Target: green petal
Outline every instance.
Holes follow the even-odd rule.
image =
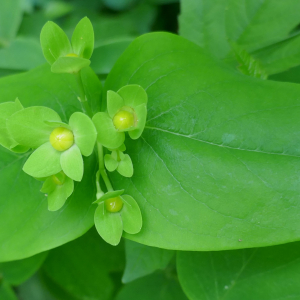
[[[70,178],[68,177],[67,176],[63,185],[56,185],[55,189],[50,193],[48,195],[48,210],[51,211],[56,211],[60,209],[65,203],[68,197],[73,193],[74,187],[74,181]]]
[[[121,217],[119,213],[111,213],[107,212],[105,208],[104,203],[101,203],[97,208],[95,212],[94,220],[95,222],[95,226],[100,236],[108,243],[115,246],[119,244],[122,234],[123,230],[123,226]]]
[[[105,200],[112,198],[114,198],[123,194],[124,192],[124,190],[116,190],[118,191],[114,191],[108,192],[106,193],[95,201],[92,203],[99,203],[104,201]]]
[[[146,105],[142,104],[143,105],[140,105],[135,108],[135,112],[137,117],[137,125],[135,129],[131,131],[128,132],[129,136],[133,139],[136,139],[140,137],[144,129],[146,123],[147,113],[147,109]]]
[[[106,154],[104,157],[104,161],[106,169],[110,172],[112,172],[116,170],[118,166],[119,163],[109,154]]]
[[[122,198],[124,204],[122,209],[120,213],[122,218],[124,231],[130,234],[135,234],[139,232],[141,230],[142,226],[142,217],[140,209],[137,203],[134,199],[134,198],[128,195],[124,195],[120,197]]]
[[[75,53],[81,57],[88,59],[91,57],[94,49],[94,32],[93,27],[90,21],[87,17],[84,17],[84,18],[80,20],[75,29],[72,36],[72,45],[74,53]]]
[[[125,177],[132,177],[133,175],[133,166],[132,161],[129,155],[127,154],[125,154],[121,161],[120,161],[118,165],[117,170],[119,173],[120,174]]]
[[[43,184],[43,185],[40,191],[43,193],[48,194],[50,193],[55,189],[56,185],[53,180],[52,177],[53,176],[51,176],[47,178]]]
[[[103,112],[99,112],[92,119],[98,133],[97,139],[104,147],[108,148],[115,149],[122,145],[125,139],[125,133],[123,132],[118,132],[115,128],[113,124],[112,120],[108,115],[108,114]]]
[[[62,122],[54,121],[45,121],[45,125],[46,124],[52,127],[53,129],[59,127],[67,128],[67,129],[71,130],[71,127],[69,125]]]
[[[43,26],[40,37],[41,44],[44,56],[49,63],[52,64],[60,57],[72,53],[72,48],[68,38],[64,31],[56,24],[50,21]]]
[[[112,119],[118,111],[125,105],[124,102],[123,98],[117,93],[113,91],[109,90],[108,92],[107,90],[107,108],[108,114]]]
[[[79,148],[75,143],[72,147],[65,151],[61,153],[60,161],[61,167],[63,171],[67,176],[76,181],[81,181],[83,176],[83,161],[81,153]]]
[[[95,144],[97,136],[97,132],[95,127],[91,119],[86,115],[80,112],[76,112],[70,117],[69,124],[73,132],[75,140],[76,145],[78,146],[82,154],[82,155],[87,156],[91,155],[93,151]]]
[[[90,60],[84,58],[78,57],[60,57],[53,63],[51,67],[51,71],[54,73],[76,73],[81,70],[81,69],[90,65]]]
[[[140,86],[135,84],[131,85],[127,85],[123,87],[117,92],[124,100],[125,105],[134,108],[142,104],[147,104],[148,98],[146,91]]]
[[[20,145],[25,146],[32,148],[37,148],[45,143],[49,141],[50,135],[54,128],[45,123],[45,121],[56,121],[61,122],[59,115],[53,110],[46,107],[42,107],[36,106],[32,107],[26,108],[15,113],[7,120],[7,127],[10,133],[13,137],[16,142]]]
[[[7,128],[7,119],[12,115],[18,111],[22,110],[24,108],[23,107],[18,99],[16,99],[15,102],[9,102],[1,103],[0,106],[0,145],[12,151],[17,152],[26,152],[28,149],[28,147],[19,146],[17,142],[13,139],[12,135],[9,132]]]
[[[36,177],[47,177],[51,175],[55,174],[61,171],[60,159],[61,153],[53,148],[49,141],[34,151],[23,166],[23,171],[31,176]]]

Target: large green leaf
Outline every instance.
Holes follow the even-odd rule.
[[[118,295],[117,294],[116,300],[150,300],[154,299],[159,300],[187,300],[187,298],[183,292],[177,280],[172,276],[166,276],[166,274],[160,273],[156,273],[137,280],[124,286]]]
[[[239,74],[206,55],[203,50],[194,44],[178,36],[164,33],[154,33],[140,37],[133,42],[120,58],[106,81],[106,89],[115,91],[127,84],[139,84],[147,91],[149,99],[148,106],[148,120],[142,137],[136,141],[126,140],[127,152],[132,159],[135,171],[132,179],[125,179],[115,173],[111,174],[115,188],[126,188],[125,193],[133,196],[141,208],[143,219],[143,226],[141,232],[135,235],[124,234],[126,237],[144,244],[170,249],[203,250],[217,250],[272,245],[300,239],[299,205],[300,139],[299,131],[300,125],[299,112],[300,85],[264,81]]]
[[[0,229],[0,261],[6,261],[24,258],[60,245],[76,238],[88,230],[92,225],[95,206],[90,204],[95,200],[95,188],[93,182],[95,177],[96,165],[94,155],[85,160],[85,170],[82,182],[75,185],[74,193],[69,197],[64,207],[56,212],[49,212],[47,208],[47,197],[38,191],[41,189],[42,183],[32,178],[23,172],[22,168],[29,154],[18,155],[1,148],[0,153],[0,182]],[[25,107],[33,105],[45,105],[57,111],[65,123],[74,111],[80,111],[80,104],[76,97],[77,91],[75,79],[70,75],[52,74],[48,65],[36,69],[27,73],[0,79],[0,98],[2,102],[19,97]]]
[[[123,276],[122,281],[125,283],[132,281],[136,279],[144,276],[150,274],[159,269],[165,269],[175,252],[159,248],[151,247],[147,246],[128,240],[125,241],[126,259],[126,267]]]
[[[262,248],[227,251],[211,252],[178,252],[177,266],[180,282],[183,288],[190,300],[209,299],[238,300],[242,299],[247,300],[259,299],[268,300],[281,299],[279,300],[300,299],[299,281],[300,267],[299,256],[300,242],[283,245]]]
[[[113,282],[109,276],[109,272],[118,270],[124,266],[124,254],[122,246],[114,247],[107,244],[100,238],[95,229],[91,229],[87,234],[80,238],[59,248],[52,250],[47,259],[43,267],[47,275],[57,284],[67,292],[72,295],[77,299],[88,299],[101,300],[110,299],[113,289]]]
[[[231,50],[230,44],[230,40],[234,41],[245,48],[248,52],[265,47],[280,41],[288,37],[290,31],[298,25],[300,16],[300,2],[296,0],[277,1],[269,0],[264,1],[250,0],[217,0],[213,1],[197,0],[181,0],[180,30],[180,34],[208,50],[212,54],[220,58],[224,58]]]
[[[37,271],[44,261],[48,253],[44,252],[22,260],[14,261],[10,262],[0,263],[0,271],[1,277],[5,279],[5,281],[12,285],[18,285],[24,282],[30,277]]]

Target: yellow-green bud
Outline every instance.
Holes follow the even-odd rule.
[[[134,126],[134,117],[133,113],[130,112],[125,110],[121,110],[114,116],[113,121],[113,123],[116,129],[119,130],[124,130],[128,129],[133,126]]]
[[[72,131],[69,130],[69,129],[62,127],[58,127],[53,130],[50,136],[50,142],[54,149],[58,150],[59,151],[64,151],[68,149],[73,145],[74,141],[74,137]]]
[[[106,210],[113,213],[118,212],[122,209],[123,205],[122,199],[119,197],[114,197],[116,198],[112,198],[105,200],[105,204]]]
[[[67,57],[78,57],[78,55],[74,53],[70,53],[65,56]]]

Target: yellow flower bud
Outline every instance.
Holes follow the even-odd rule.
[[[70,53],[65,56],[67,57],[78,57],[78,55],[74,53]]]
[[[74,141],[74,137],[72,131],[69,130],[69,129],[62,127],[58,127],[53,130],[50,136],[50,142],[54,149],[58,150],[59,151],[64,151],[68,149],[73,145]]]
[[[116,129],[119,130],[125,130],[131,128],[129,127],[133,127],[135,122],[133,113],[130,112],[125,110],[121,110],[114,116],[113,121],[113,123]]]
[[[113,213],[118,212],[122,209],[123,205],[122,199],[119,197],[114,197],[116,198],[112,198],[105,200],[105,204],[106,210]]]

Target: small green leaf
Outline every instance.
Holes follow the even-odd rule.
[[[61,167],[65,174],[72,179],[76,181],[81,181],[83,176],[83,161],[81,153],[79,148],[75,143],[72,147],[62,153],[61,154],[60,161]]]
[[[135,108],[135,112],[137,116],[138,122],[137,120],[137,125],[136,129],[133,130],[128,132],[129,136],[133,139],[136,139],[140,137],[145,127],[147,116],[147,109],[146,105],[142,104],[143,105],[140,105]]]
[[[132,161],[129,155],[127,154],[125,154],[121,161],[119,163],[117,170],[122,176],[127,177],[132,177],[133,175],[133,166]]]
[[[84,17],[84,18],[80,20],[75,29],[72,36],[72,45],[74,53],[75,53],[81,57],[88,59],[91,57],[94,49],[94,32],[93,27],[90,21],[87,17]]]
[[[113,155],[107,154],[104,157],[104,161],[106,169],[110,172],[111,172],[115,171],[118,166],[119,163],[111,156]]]
[[[53,128],[61,127],[66,128],[70,130],[72,130],[70,126],[69,125],[62,122],[54,121],[44,121],[45,123],[46,124],[52,127]]]
[[[142,104],[147,104],[148,98],[146,91],[139,85],[133,84],[131,85],[127,85],[118,90],[118,92],[117,92],[124,100],[125,105],[134,108]]]
[[[123,195],[121,197],[123,201],[123,207],[120,213],[122,218],[123,224],[123,230],[128,233],[132,234],[136,234],[137,233],[141,230],[142,226],[142,217],[140,209],[137,203],[134,199],[134,198],[128,195]]]
[[[18,144],[32,148],[37,148],[48,141],[53,128],[45,123],[45,121],[56,121],[61,122],[59,115],[53,110],[49,108],[40,106],[33,106],[19,111],[12,115],[7,121],[7,127],[9,131]]]
[[[52,176],[51,176],[47,178],[43,184],[42,188],[41,188],[40,192],[47,194],[51,193],[54,189],[55,189],[56,185],[53,180]]]
[[[57,173],[61,171],[60,159],[61,153],[53,148],[49,141],[34,151],[23,166],[23,171],[31,176],[36,177],[46,177]]]
[[[68,54],[72,53],[72,48],[69,40],[67,36],[63,30],[56,24],[50,21],[48,21],[42,29],[40,37],[41,44],[44,55],[46,59],[51,65],[60,57],[66,56]]]
[[[161,270],[165,269],[175,253],[175,251],[167,250],[159,248],[153,247],[148,246],[125,239],[126,266],[122,279],[122,283],[127,283],[144,276],[152,273],[157,270],[161,269]]]
[[[54,190],[50,193],[48,195],[48,210],[51,211],[56,211],[60,209],[65,203],[68,197],[70,197],[73,192],[74,188],[74,182],[71,178],[67,177],[66,178],[64,184],[60,185],[56,185]]]
[[[16,100],[15,102],[9,102],[1,103],[0,106],[0,145],[10,150],[17,144],[15,140],[12,137],[7,128],[6,122],[8,118],[16,112],[23,109],[23,108],[20,102]]]
[[[108,243],[115,246],[118,245],[121,239],[122,234],[123,230],[123,226],[121,216],[119,213],[111,213],[106,211],[104,203],[101,203],[97,208],[95,212],[94,220],[95,222],[95,226],[100,236]]]
[[[97,136],[97,132],[95,127],[91,119],[86,115],[80,112],[75,112],[70,118],[69,123],[74,135],[76,145],[78,146],[82,154],[82,155],[87,156],[91,155],[93,151],[95,144]]]
[[[124,101],[122,97],[117,93],[113,91],[109,90],[108,92],[107,90],[107,108],[108,114],[112,119],[118,111],[124,106]]]
[[[90,60],[84,58],[78,57],[60,57],[53,63],[51,67],[51,71],[54,73],[76,73],[82,69],[90,65]]]
[[[3,282],[1,282],[0,289],[0,299],[3,300],[18,300],[18,299],[15,294],[11,286],[5,281]]]
[[[115,128],[113,124],[112,120],[108,115],[108,114],[103,112],[99,112],[92,119],[97,130],[98,134],[97,140],[105,147],[113,149],[115,149],[122,145],[125,139],[125,135],[124,132],[118,132]]]
[[[124,192],[124,190],[119,190],[115,191],[109,192],[106,193],[95,201],[92,203],[99,203],[105,201],[105,200],[117,197],[123,194]]]

